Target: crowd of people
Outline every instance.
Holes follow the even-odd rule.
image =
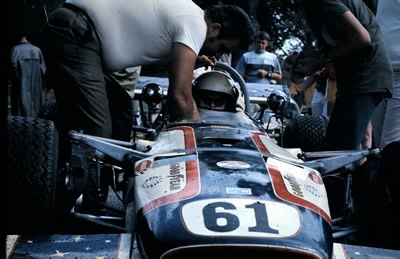
[[[255,32],[250,18],[242,9],[234,5],[214,5],[203,10],[192,1],[170,0],[151,0],[139,3],[129,0],[106,1],[100,0],[68,0],[51,13],[41,36],[42,41],[39,48],[29,43],[26,32],[22,33],[18,43],[10,52],[10,64],[13,69],[12,114],[36,117],[44,102],[44,76],[46,72],[53,85],[61,118],[58,127],[61,138],[65,138],[68,130],[82,130],[86,134],[129,141],[133,121],[132,86],[136,80],[132,80],[129,89],[119,87],[118,78],[124,70],[134,67],[137,79],[141,66],[158,63],[167,63],[169,70],[168,112],[170,121],[195,121],[200,119],[197,107],[201,103],[194,101],[192,91],[193,73],[196,63],[200,60],[210,65],[221,56],[241,49],[244,53],[235,66],[246,82],[264,84],[279,83],[282,79],[281,63],[275,54],[266,50],[271,40],[270,35],[264,31]],[[362,144],[368,132],[368,125],[372,125],[373,146],[388,150],[399,147],[400,135],[400,51],[398,41],[400,33],[399,1],[378,0],[376,16],[362,0],[301,0],[307,24],[316,39],[316,48],[312,51],[304,51],[288,56],[284,69],[290,70],[291,80],[301,85],[292,97],[313,86],[312,114],[329,117],[324,150],[357,150],[363,148]],[[334,107],[328,109],[328,83],[335,80],[336,89]],[[399,178],[389,169],[393,162],[388,154],[384,167],[388,178],[394,183]],[[398,191],[392,184],[389,189],[397,203],[399,196]],[[212,96],[208,96],[207,106],[217,99]],[[144,19],[152,22],[143,23]]]

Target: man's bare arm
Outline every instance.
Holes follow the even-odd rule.
[[[370,44],[371,40],[370,36],[368,32],[358,20],[350,11],[346,11],[339,17],[333,26],[343,34],[342,40],[339,41],[328,53],[324,52],[320,55],[299,57],[293,70],[298,74],[311,75],[319,70],[328,63],[334,62],[334,61],[342,58]]]
[[[174,43],[173,47],[171,64],[169,68],[169,78],[168,101],[168,106],[170,118],[171,121],[200,119],[197,108],[192,96],[192,86],[193,72],[197,56],[195,52],[184,44],[178,43]]]
[[[353,14],[352,12],[346,10],[339,18],[334,25],[336,29],[341,31],[344,35],[343,40],[339,41],[337,45],[328,52],[325,56],[334,60],[339,59],[352,53],[370,44],[371,40],[369,33]]]

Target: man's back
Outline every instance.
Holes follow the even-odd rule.
[[[185,0],[170,0],[166,1],[162,0],[145,1],[129,0],[114,0],[110,2],[101,0],[70,0],[66,1],[84,10],[92,21],[100,42],[105,67],[109,71],[116,72],[129,67],[163,62],[167,62],[170,58],[171,47],[173,43],[178,42],[184,44],[198,53],[203,44],[206,34],[206,25],[204,19],[204,11],[191,1]]]
[[[367,30],[371,41],[369,45],[353,51],[345,56],[334,60],[337,77],[338,92],[341,94],[355,94],[375,92],[387,93],[391,85],[391,71],[386,52],[384,48],[382,34],[374,15],[364,3],[362,0],[342,0],[338,1],[326,0],[303,0],[303,5],[305,8],[306,17],[308,24],[315,34],[318,40],[319,45],[324,47],[327,52],[335,48],[339,45],[355,45],[354,41],[346,39],[342,28],[336,28],[337,22],[343,15],[346,11],[350,11],[361,25]]]
[[[43,77],[46,72],[46,68],[41,51],[39,48],[26,41],[25,40],[11,49],[10,56],[10,61],[14,74],[14,78],[12,81],[13,85],[11,99],[12,97],[12,114],[15,115],[36,117],[42,107],[44,100],[44,79]]]

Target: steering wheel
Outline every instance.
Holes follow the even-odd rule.
[[[228,73],[232,78],[235,81],[239,84],[241,92],[243,93],[244,98],[245,110],[246,112],[250,112],[250,102],[248,94],[246,85],[244,80],[242,77],[234,68],[227,64],[219,61],[217,61],[213,67],[214,69],[218,69]],[[205,63],[199,63],[195,65],[195,70],[202,67],[211,66]]]

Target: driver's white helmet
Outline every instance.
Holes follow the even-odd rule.
[[[195,100],[198,107],[201,108],[215,110],[222,110],[226,111],[235,112],[236,110],[236,104],[239,94],[239,92],[235,85],[234,81],[230,76],[225,73],[218,71],[210,71],[202,74],[195,79],[193,83],[193,96]]]

